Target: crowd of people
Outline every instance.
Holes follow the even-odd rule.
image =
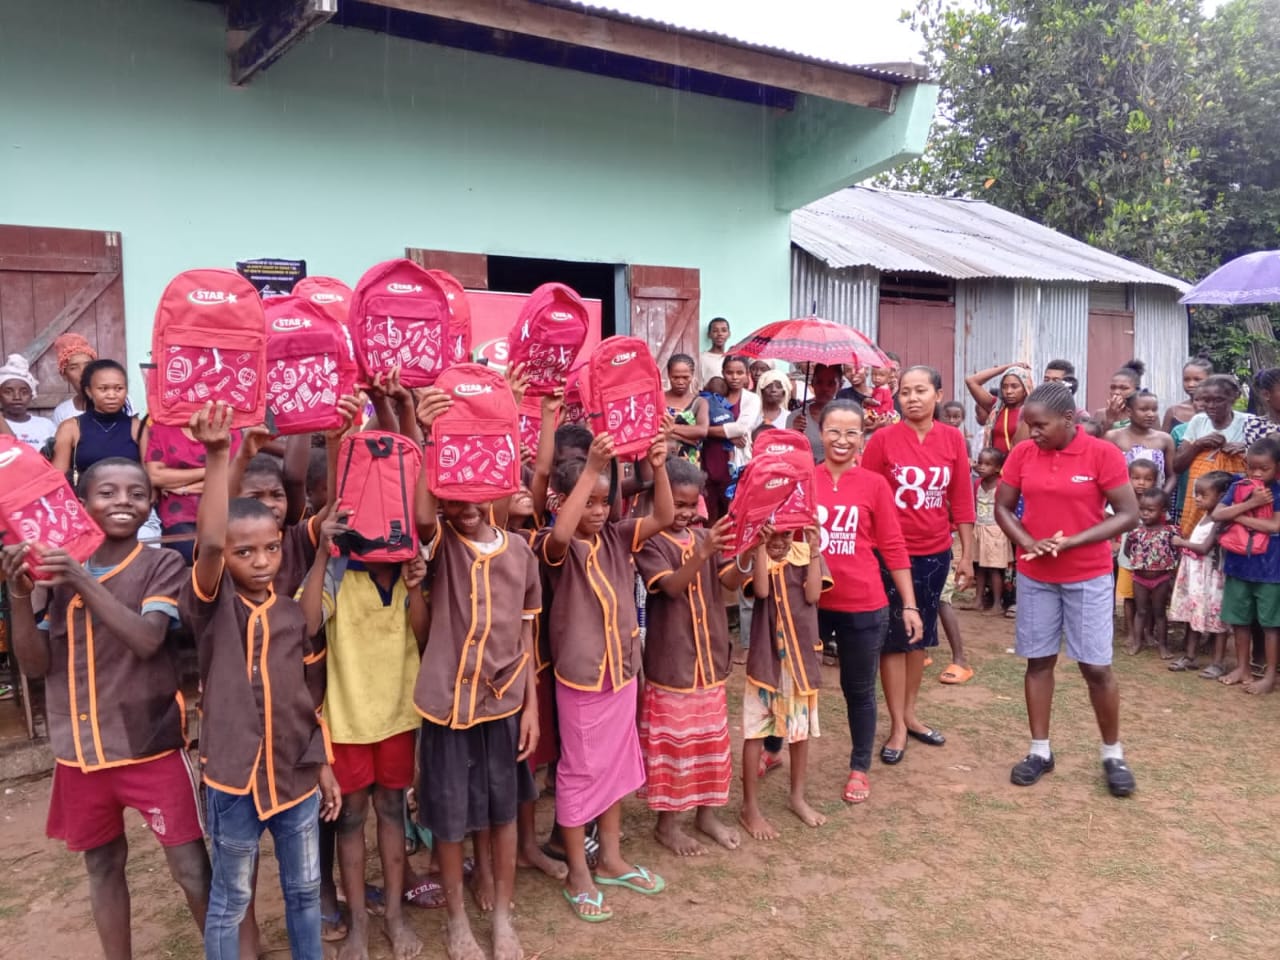
[[[394,372],[339,402],[344,426],[322,435],[274,438],[265,426],[233,431],[229,408],[210,404],[182,427],[153,424],[133,412],[125,369],[73,334],[55,344],[59,371],[73,392],[48,421],[28,412],[40,386],[19,355],[0,368],[1,431],[42,450],[69,479],[107,539],[86,564],[32,542],[3,548],[13,648],[26,675],[45,678],[49,736],[56,756],[47,832],[86,856],[93,915],[106,957],[131,956],[124,809],[139,809],[158,839],[213,958],[258,955],[254,901],[259,836],[273,833],[293,957],[320,958],[322,941],[338,941],[342,960],[367,957],[371,910],[379,915],[397,959],[421,952],[405,906],[444,906],[452,960],[483,957],[464,908],[464,885],[491,918],[494,957],[522,956],[511,913],[517,864],[541,870],[560,884],[573,917],[596,924],[613,917],[612,893],[661,894],[665,879],[622,854],[621,801],[638,791],[654,814],[656,840],[683,857],[781,834],[759,786],[772,769],[789,767],[788,812],[813,829],[826,820],[807,798],[808,740],[818,737],[823,665],[837,667],[851,744],[844,802],[869,801],[880,682],[890,724],[877,752],[883,766],[903,763],[910,743],[943,748],[947,737],[921,714],[921,678],[944,636],[951,655],[940,681],[960,685],[974,677],[952,601],[972,590],[971,609],[1015,620],[1016,652],[1025,659],[1030,750],[1011,770],[1011,783],[1029,787],[1054,768],[1049,719],[1061,642],[1082,673],[1097,718],[1104,783],[1121,798],[1137,787],[1120,740],[1120,692],[1112,670],[1113,614],[1122,603],[1131,655],[1151,647],[1182,673],[1211,658],[1199,675],[1264,694],[1275,686],[1280,619],[1280,480],[1280,368],[1254,379],[1261,415],[1239,412],[1240,383],[1197,358],[1185,364],[1185,398],[1159,398],[1143,388],[1144,364],[1132,360],[1113,375],[1105,408],[1083,410],[1071,361],[1055,359],[1038,376],[1022,362],[978,371],[964,381],[982,431],[970,439],[964,409],[937,371],[888,356],[886,366],[778,364],[726,353],[730,323],[718,317],[708,327],[711,350],[667,360],[664,426],[635,463],[617,464],[610,437],[561,421],[562,391],[542,398],[539,449],[527,451],[521,491],[491,505],[437,499],[420,478],[414,505],[422,555],[404,564],[365,562],[329,549],[345,533],[349,505],[335,502],[337,448],[365,426],[400,433],[419,445],[452,401],[438,388],[405,389]],[[814,522],[801,531],[766,530],[737,558],[725,555],[735,484],[762,430],[801,432],[815,459]],[[191,763],[178,658],[184,636],[200,654],[199,771]],[[741,684],[742,804],[734,825],[719,815],[732,786],[728,682]],[[544,840],[535,828],[538,774],[554,792],[555,830]],[[383,886],[366,884],[365,823],[374,817]],[[432,871],[418,874],[405,856],[406,832],[431,844]],[[526,385],[518,367],[506,373],[517,397]]]

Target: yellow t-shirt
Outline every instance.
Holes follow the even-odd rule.
[[[373,744],[400,733],[416,729],[421,721],[413,706],[413,693],[421,657],[409,622],[407,589],[398,575],[389,594],[384,595],[365,568],[348,568],[346,560],[336,557],[329,562],[324,593],[327,639],[327,684],[323,710],[333,743]]]

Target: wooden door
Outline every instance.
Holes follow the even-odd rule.
[[[54,340],[63,333],[74,332],[84,336],[101,357],[115,359],[127,367],[120,234],[112,232],[0,225],[0,357],[19,352],[27,357],[40,384],[33,410],[48,411],[71,395],[57,372],[56,358],[50,349]],[[142,389],[140,380],[134,383],[135,396]]]
[[[1091,309],[1088,315],[1087,340],[1087,379],[1085,395],[1088,410],[1099,410],[1107,404],[1110,377],[1134,356],[1134,322],[1133,313],[1128,311]]]
[[[661,370],[665,370],[666,361],[675,353],[685,353],[697,359],[700,353],[701,335],[699,319],[700,297],[700,274],[698,269],[633,265],[629,267],[629,283],[631,302],[631,335],[646,341]]]
[[[948,382],[954,377],[956,312],[954,303],[942,300],[925,300],[906,298],[881,297],[879,308],[879,329],[877,342],[882,350],[893,352],[901,358],[902,366],[925,365],[938,369],[943,378],[944,397],[960,396],[955,384]]]
[[[453,275],[465,289],[478,290],[489,290],[488,269],[488,257],[484,254],[414,248],[406,248],[405,257],[427,269],[441,269]]]

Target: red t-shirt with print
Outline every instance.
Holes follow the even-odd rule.
[[[862,469],[881,474],[888,481],[909,553],[913,556],[925,556],[951,550],[952,523],[974,523],[976,518],[970,464],[962,433],[948,424],[935,421],[922,440],[910,424],[904,421],[875,431],[862,454]]]
[[[890,487],[881,475],[856,466],[848,469],[837,481],[825,462],[816,468],[815,484],[823,555],[835,585],[821,595],[820,608],[844,612],[870,612],[886,606],[888,601],[882,583],[877,552],[890,570],[910,569],[910,561]]]
[[[1123,453],[1111,443],[1090,436],[1077,426],[1075,436],[1063,450],[1043,450],[1030,440],[1017,444],[1003,466],[1002,484],[1020,491],[1024,501],[1022,526],[1038,541],[1060,532],[1069,537],[1103,521],[1107,502],[1106,492],[1130,483]],[[1047,583],[1075,583],[1111,573],[1112,557],[1109,542],[1105,540],[1030,560],[1018,559],[1017,572]]]

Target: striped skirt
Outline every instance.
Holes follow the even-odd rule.
[[[685,693],[672,691],[645,684],[639,730],[647,777],[644,795],[651,810],[663,812],[680,812],[702,806],[723,806],[727,804],[732,771],[727,702],[724,685]]]

